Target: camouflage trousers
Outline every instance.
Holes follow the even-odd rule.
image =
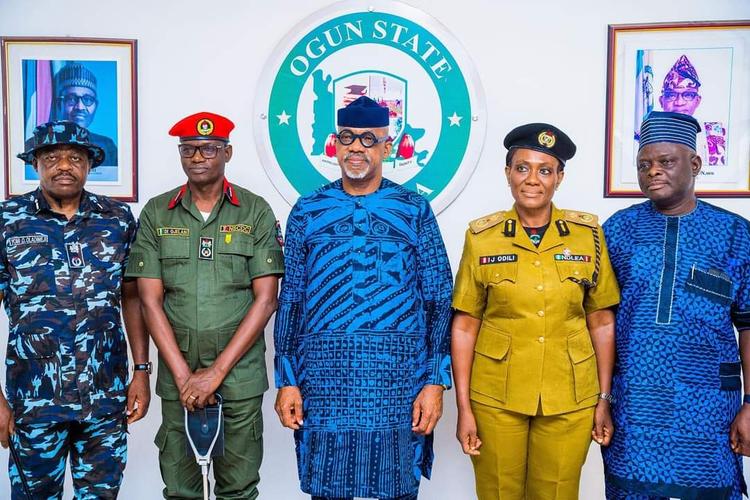
[[[34,499],[62,499],[66,461],[70,455],[75,500],[117,498],[127,458],[125,419],[120,415],[110,415],[104,417],[78,421],[49,424],[17,424],[12,439],[19,456],[20,464]],[[9,473],[11,484],[11,499],[16,500],[26,500],[16,464],[10,458]]]

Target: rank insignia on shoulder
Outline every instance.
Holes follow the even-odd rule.
[[[500,255],[482,256],[479,257],[479,265],[517,262],[518,258],[517,254],[498,254]]]
[[[157,230],[157,235],[161,237],[168,236],[174,236],[185,237],[189,236],[190,232],[189,228],[162,227],[158,227]]]
[[[199,259],[206,260],[213,260],[214,248],[214,239],[210,237],[200,237],[199,254]]]
[[[505,219],[505,211],[499,211],[494,213],[474,220],[469,223],[469,226],[472,233],[477,234],[485,230],[495,226],[500,223]]]
[[[565,210],[565,219],[566,221],[590,227],[596,227],[598,224],[598,218],[596,215],[584,212],[575,211],[569,210]]]

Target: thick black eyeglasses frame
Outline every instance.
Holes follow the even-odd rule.
[[[387,136],[378,138],[374,133],[367,131],[360,134],[354,134],[350,129],[343,129],[335,135],[337,139],[342,145],[347,146],[352,144],[358,138],[363,147],[368,148],[374,147],[377,144],[388,141],[391,137]],[[342,140],[342,134],[349,134],[349,140]]]
[[[178,150],[182,158],[193,158],[196,151],[200,151],[202,158],[209,159],[215,158],[219,150],[226,148],[229,144],[207,144],[198,146],[187,144],[178,144]]]

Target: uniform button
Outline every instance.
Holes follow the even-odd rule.
[[[539,317],[543,317],[545,316],[545,312],[542,310],[541,310],[537,312],[537,314]]]
[[[538,339],[539,344],[540,343],[544,343],[545,342],[545,338],[542,336],[541,335]]]
[[[142,261],[140,261],[138,265],[141,267],[145,266],[144,265],[144,262]]]
[[[500,276],[499,272],[498,274],[497,272],[494,276],[496,277],[494,278],[499,278]]]
[[[574,275],[578,275],[580,274],[579,271],[575,270],[573,273]]]
[[[541,264],[542,263],[538,260],[537,260],[533,262],[533,265],[537,267],[539,267]]]
[[[541,291],[545,290],[544,289],[543,285],[540,284],[536,286],[536,290]]]
[[[273,259],[272,258],[268,258],[267,260],[267,264],[268,262],[269,264],[273,262]]]

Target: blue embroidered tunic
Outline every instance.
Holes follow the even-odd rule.
[[[740,357],[733,325],[740,330],[750,328],[750,223],[742,217],[699,200],[696,209],[682,216],[665,216],[654,209],[649,201],[615,213],[604,225],[611,260],[620,285],[622,298],[617,315],[617,358],[612,391],[616,399],[613,408],[615,431],[612,444],[603,450],[609,497],[616,490],[667,497],[739,499],[743,487],[741,459],[732,452],[729,445],[730,426],[741,405]]]
[[[432,436],[423,437],[411,432],[412,402],[425,384],[450,384],[450,333],[452,274],[437,222],[426,199],[384,178],[378,191],[364,196],[351,196],[344,191],[340,179],[297,201],[287,221],[285,270],[275,328],[276,387],[299,386],[303,397],[304,425],[295,435],[301,490],[316,495],[338,497],[394,497],[417,492],[421,475],[429,478],[432,460]]]

